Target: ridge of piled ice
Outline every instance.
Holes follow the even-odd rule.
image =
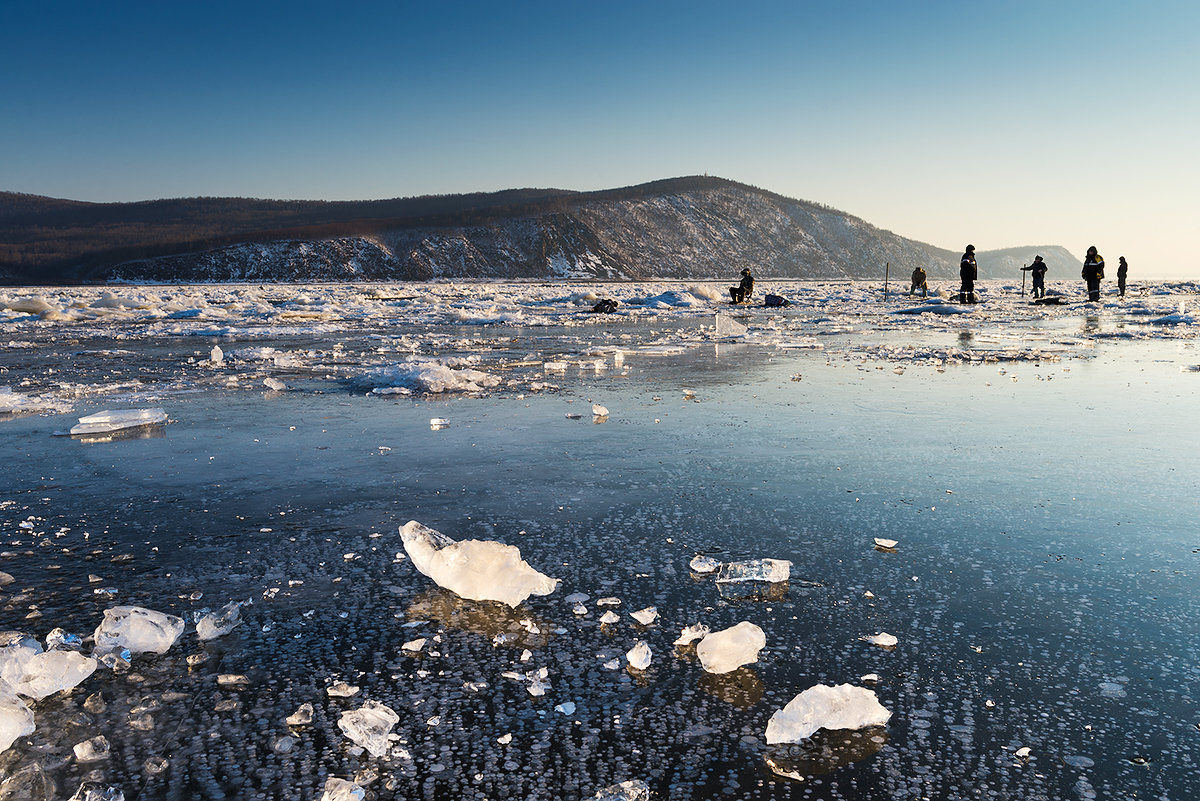
[[[24,701],[18,697],[7,682],[0,678],[0,753],[6,751],[17,738],[32,734],[35,730],[34,715]]]
[[[182,636],[185,621],[177,617],[138,606],[119,606],[104,610],[104,619],[94,632],[96,653],[105,653],[122,649],[126,649],[133,653],[149,652],[163,654]]]
[[[473,540],[456,541],[414,520],[401,527],[400,532],[404,546],[416,569],[439,585],[466,599],[499,601],[515,608],[531,595],[548,595],[557,588],[559,581],[540,573],[523,560],[518,547],[493,541]]]
[[[798,743],[810,737],[821,729],[833,730],[854,729],[885,725],[892,714],[880,704],[875,693],[868,689],[847,684],[834,686],[818,684],[798,694],[782,709],[775,712],[769,720],[765,734],[767,744],[786,743]]]
[[[388,737],[392,729],[399,721],[399,716],[389,707],[377,701],[368,700],[359,709],[343,712],[338,721],[338,726],[349,739],[376,757],[381,757],[388,751]]]
[[[145,409],[108,410],[78,418],[79,422],[68,431],[72,435],[107,433],[138,427],[166,423],[168,418],[166,412],[160,408]]]
[[[732,627],[706,635],[697,646],[697,656],[705,671],[716,674],[728,673],[745,665],[757,662],[759,653],[766,644],[765,634],[760,627],[747,621],[743,621]]]

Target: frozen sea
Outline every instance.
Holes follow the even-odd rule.
[[[726,283],[145,286],[10,289],[0,293],[0,569],[14,580],[0,589],[0,628],[44,639],[56,627],[89,639],[108,607],[133,604],[186,618],[187,632],[165,655],[134,654],[128,667],[101,667],[78,687],[31,703],[37,728],[0,755],[0,795],[67,798],[86,780],[120,788],[126,799],[320,799],[327,776],[357,781],[371,799],[588,799],[608,784],[640,778],[659,799],[1192,799],[1200,797],[1200,438],[1200,316],[1195,284],[1135,283],[1127,298],[1081,303],[1079,281],[1062,284],[1064,305],[1032,305],[1015,282],[985,282],[978,307],[882,294],[878,283],[759,283],[794,302],[784,309],[723,303]],[[517,608],[460,599],[413,569],[396,530],[412,519],[458,539],[501,540],[561,585]],[[763,731],[772,714],[813,684],[858,684],[870,686],[892,715],[885,728],[822,734],[802,747],[768,749]],[[746,620],[767,634],[759,661],[726,675],[705,674],[691,648],[672,646],[682,627],[699,622],[720,630]],[[698,553],[724,562],[765,557],[792,561],[790,582],[763,592],[728,592],[688,567]],[[338,717],[372,700],[400,715],[387,754],[375,758],[341,733]],[[58,436],[95,411],[164,408],[169,423],[106,436]],[[201,643],[192,622],[232,601],[249,601],[232,633]],[[72,747],[101,734],[111,746],[106,759],[80,763]],[[544,696],[503,674],[548,669]],[[653,652],[646,670],[628,669],[625,654],[640,640]],[[312,724],[289,727],[285,719],[310,702]],[[588,313],[601,296],[620,301],[616,314]],[[660,616],[645,627],[628,614],[651,605]],[[863,640],[884,631],[899,641],[889,650]],[[360,688],[351,698],[327,693],[339,681]],[[586,593],[582,616],[566,597]]]

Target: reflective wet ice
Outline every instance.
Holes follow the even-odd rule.
[[[734,313],[697,286],[431,287],[425,298],[398,287],[225,287],[44,290],[42,316],[10,308],[2,322],[4,471],[1,629],[27,634],[47,651],[55,628],[84,638],[75,646],[56,634],[54,650],[106,658],[76,687],[28,703],[37,726],[0,755],[5,782],[44,776],[67,798],[85,781],[122,788],[127,798],[320,798],[331,777],[360,785],[376,798],[584,798],[636,779],[662,798],[993,798],[1190,797],[1197,793],[1195,537],[1197,455],[1188,424],[1197,396],[1192,288],[1164,285],[1119,304],[1030,307],[1004,285],[987,286],[988,303],[965,314],[891,314],[920,305],[911,299],[880,301],[876,286],[784,286],[795,306]],[[532,569],[561,583],[514,605],[459,597],[416,569],[399,533],[411,519],[452,538],[514,545]],[[869,688],[889,715],[884,726],[823,733],[797,744],[767,746],[767,722],[809,687]],[[106,609],[143,608],[187,622],[166,651],[95,649]],[[697,625],[718,633],[747,622],[765,634],[757,658],[720,673],[708,672],[680,632]],[[100,438],[54,437],[96,412],[163,408],[170,422]],[[786,582],[743,582],[726,592],[720,566],[768,559],[791,561]],[[615,294],[622,313],[591,316],[589,298]]]

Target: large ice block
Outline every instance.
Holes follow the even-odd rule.
[[[119,606],[104,610],[104,619],[94,632],[96,652],[104,653],[127,648],[131,653],[148,652],[159,654],[165,653],[180,637],[184,628],[184,621],[178,617],[136,606]]]
[[[759,626],[745,620],[732,627],[706,635],[697,646],[697,655],[704,669],[710,673],[721,674],[733,671],[744,665],[757,662],[759,653],[766,643],[765,634]]]
[[[400,717],[388,706],[372,700],[367,700],[360,709],[343,712],[337,724],[344,734],[356,744],[377,757],[383,756],[388,751],[388,736]]]
[[[79,423],[71,428],[69,434],[74,435],[107,433],[132,428],[166,423],[168,419],[166,412],[160,408],[153,409],[107,410],[79,418]]]
[[[885,725],[892,714],[880,704],[874,692],[868,689],[847,684],[835,686],[816,685],[795,696],[784,708],[774,713],[768,723],[765,734],[767,744],[802,742],[821,729],[834,730],[851,729]]]

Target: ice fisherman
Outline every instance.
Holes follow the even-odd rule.
[[[1047,270],[1047,266],[1043,260],[1042,256],[1036,255],[1032,264],[1021,268],[1031,272],[1032,282],[1032,294],[1034,298],[1045,298],[1045,277]]]
[[[1124,256],[1120,256],[1117,274],[1119,297],[1125,297],[1128,266]]]
[[[977,301],[974,291],[974,283],[977,278],[977,266],[975,256],[975,246],[968,244],[960,261],[961,301],[965,303],[976,303]]]
[[[1104,260],[1097,251],[1095,245],[1088,248],[1081,275],[1087,286],[1089,302],[1098,302],[1100,298],[1100,282],[1104,277]]]
[[[749,268],[746,268],[741,271],[741,279],[739,285],[735,287],[730,287],[729,290],[733,303],[740,303],[746,301],[753,292],[754,282],[751,272]]]
[[[911,286],[908,294],[913,295],[918,289],[922,292],[922,297],[927,297],[927,273],[919,266],[914,269],[911,279]]]

